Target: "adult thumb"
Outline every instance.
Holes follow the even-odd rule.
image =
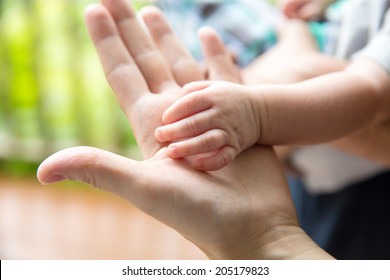
[[[106,151],[90,147],[75,147],[62,150],[52,155],[42,162],[37,171],[37,177],[40,182],[45,185],[61,181],[67,179],[87,183],[97,188],[111,192],[128,199],[130,195],[134,197],[134,187],[137,187],[134,181],[136,176],[143,176],[138,172],[142,172],[142,168],[139,168],[140,162],[135,161]]]

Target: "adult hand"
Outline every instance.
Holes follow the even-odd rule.
[[[259,146],[246,150],[230,165],[216,172],[200,172],[195,170],[184,160],[175,160],[168,157],[165,152],[166,148],[154,140],[154,129],[160,125],[163,111],[183,94],[180,85],[203,78],[200,68],[187,54],[170,31],[160,13],[154,9],[144,10],[143,17],[153,39],[148,37],[125,0],[105,0],[102,5],[93,5],[86,12],[87,24],[109,81],[123,109],[128,116],[139,144],[148,160],[136,161],[94,148],[80,147],[60,151],[43,162],[38,171],[38,179],[45,184],[67,179],[82,181],[123,197],[145,212],[175,229],[198,246],[211,258],[299,258],[310,257],[321,258],[329,256],[316,246],[299,227],[287,185],[278,161],[271,148]],[[229,80],[237,79],[235,71],[223,66],[226,61],[223,47],[213,34],[202,35],[211,73]]]
[[[280,0],[278,4],[279,4],[280,8],[286,17],[292,18],[296,18],[308,21],[313,20],[318,20],[324,17],[325,9],[335,0]]]
[[[128,117],[139,145],[145,157],[153,156],[162,146],[152,136],[156,127],[161,126],[161,116],[166,108],[183,95],[181,86],[189,82],[204,79],[202,71],[200,67],[174,35],[159,11],[150,8],[141,13],[153,40],[145,33],[134,12],[125,1],[105,0],[102,6],[93,5],[86,13],[86,20],[89,31],[102,63],[107,78],[122,108]],[[210,63],[223,56],[217,47],[207,49],[206,56],[211,56]],[[206,45],[212,45],[217,39],[209,31],[202,33],[201,38]],[[235,82],[237,74],[232,72],[232,77],[227,77]],[[214,67],[214,72],[218,72],[219,62],[218,67]],[[212,52],[218,52],[217,56]]]
[[[332,72],[341,71],[348,65],[347,61],[343,60],[321,53],[312,35],[306,22],[295,19],[286,19],[280,23],[278,30],[278,41],[276,45],[266,52],[258,57],[250,64],[242,69],[242,77],[245,85],[256,85],[268,83],[277,84],[295,83]]]

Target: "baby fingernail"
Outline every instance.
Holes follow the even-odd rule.
[[[160,129],[156,129],[155,133],[155,137],[159,142],[163,142],[163,138],[162,140],[163,136],[162,138],[162,133]]]
[[[177,148],[174,146],[170,145],[168,148],[168,155],[173,158],[178,158],[177,152]]]

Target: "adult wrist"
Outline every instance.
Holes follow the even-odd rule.
[[[262,244],[264,244],[258,254],[263,259],[291,260],[306,259],[335,259],[316,244],[304,231],[304,230],[297,225],[284,225],[282,226],[274,227],[262,237]]]
[[[233,248],[211,252],[203,250],[210,259],[247,260],[301,260],[305,259],[322,260],[330,260],[334,258],[320,247],[297,225],[283,225],[281,226],[276,226],[269,230],[256,240],[242,244]]]

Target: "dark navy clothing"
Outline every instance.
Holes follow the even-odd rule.
[[[321,247],[337,259],[385,259],[390,260],[390,171],[389,171],[359,183],[351,185],[336,193],[328,194],[313,195],[306,191],[302,184],[298,181],[294,181],[291,185],[291,191],[296,207],[300,223],[302,227],[312,239]]]

